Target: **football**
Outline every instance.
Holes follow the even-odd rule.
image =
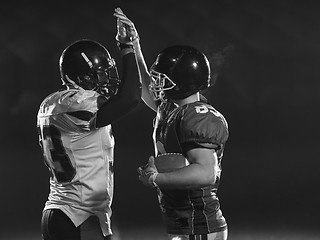
[[[182,154],[178,153],[165,153],[167,154],[162,154],[158,156],[154,159],[155,165],[159,173],[168,172],[174,171],[175,170],[186,166],[190,164],[189,163],[188,161]]]

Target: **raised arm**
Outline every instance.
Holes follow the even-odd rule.
[[[142,83],[142,93],[141,97],[145,104],[151,109],[155,111],[157,111],[157,107],[156,103],[153,98],[153,97],[150,93],[149,88],[150,80],[151,76],[150,75],[146,64],[144,59],[140,44],[139,45],[135,50],[136,50],[136,56],[139,69],[139,71]]]
[[[148,107],[155,111],[157,111],[157,106],[149,90],[150,79],[151,77],[149,73],[147,65],[144,58],[140,44],[140,41],[136,41],[135,43],[134,41],[135,47],[134,46],[135,54],[135,55],[138,65],[139,72],[142,84],[142,93],[141,97],[142,99]],[[120,8],[117,8],[115,14],[115,15],[122,23],[128,25],[126,26],[134,26],[133,22],[126,16]],[[135,29],[131,27],[127,28],[130,32],[130,29]]]
[[[117,95],[111,98],[100,107],[97,114],[97,119],[96,126],[101,127],[112,123],[118,120],[126,115],[138,105],[140,101],[141,97],[141,85],[140,76],[138,68],[137,61],[135,54],[136,49],[140,47],[139,42],[138,34],[133,24],[131,25],[126,25],[118,20],[117,21],[117,34],[116,38],[118,46],[119,47],[122,59],[123,69],[121,84],[119,89]],[[130,28],[130,32],[123,30]]]

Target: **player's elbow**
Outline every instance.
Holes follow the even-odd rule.
[[[124,110],[125,108],[127,113],[128,113],[132,111],[136,108],[138,107],[140,101],[138,100],[140,99],[135,99],[133,100],[129,103],[125,104],[123,107]]]
[[[215,174],[210,173],[206,173],[208,174],[204,175],[203,180],[203,185],[207,186],[212,185],[215,183]]]
[[[136,98],[134,98],[134,100],[132,102],[132,108],[131,106],[132,109],[136,108],[139,104],[141,100],[140,96]]]
[[[141,100],[141,88],[139,88],[135,91],[133,91],[127,94],[121,96],[122,102],[123,102],[129,105],[134,107],[138,106]]]
[[[201,183],[206,186],[213,185],[215,184],[217,176],[217,172],[216,170],[212,171],[213,170],[206,169],[205,173],[201,176],[203,176],[202,179],[203,182]]]
[[[131,110],[135,108],[139,105],[140,101],[142,101],[141,98],[141,91],[131,95],[128,94],[128,95],[121,96],[119,97],[121,100],[123,106],[121,107]]]

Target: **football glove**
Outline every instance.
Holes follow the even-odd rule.
[[[156,187],[158,186],[155,182],[156,177],[158,174],[157,168],[156,167],[154,163],[154,157],[152,156],[150,156],[147,164],[138,168],[139,178],[140,181],[146,186]]]
[[[114,16],[117,17],[117,33],[115,38],[119,44],[132,45],[132,42],[138,39],[139,39],[138,33],[135,27],[133,22],[126,16],[120,8],[116,8],[115,11]]]

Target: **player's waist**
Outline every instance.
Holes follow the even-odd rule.
[[[217,208],[219,205],[219,201],[216,195],[209,195],[205,196],[197,194],[191,197],[186,190],[183,195],[181,191],[177,192],[170,192],[165,191],[161,196],[161,203],[165,208],[172,209],[179,209],[184,210],[191,209],[200,209],[202,210],[206,208]]]
[[[50,206],[69,206],[74,208],[75,209],[79,209],[88,212],[93,213],[102,211],[106,211],[110,207],[112,200],[112,199],[101,198],[97,199],[86,200],[82,199],[74,199],[63,197],[61,197],[50,195],[46,203],[46,207],[50,209]]]
[[[70,205],[89,206],[93,206],[97,208],[103,208],[107,202],[112,201],[112,191],[107,191],[107,185],[101,185],[100,187],[90,188],[84,185],[80,186],[73,186],[69,185],[66,187],[60,187],[58,188],[51,185],[50,192],[48,199],[48,202],[54,204],[65,204]]]
[[[209,201],[216,200],[217,198],[216,191],[217,193],[217,186],[214,185],[203,188],[189,190],[185,189],[161,189],[162,195],[167,198],[172,198],[173,200],[180,201],[186,201],[184,200],[191,201],[196,201],[200,200],[201,201],[205,200]]]

